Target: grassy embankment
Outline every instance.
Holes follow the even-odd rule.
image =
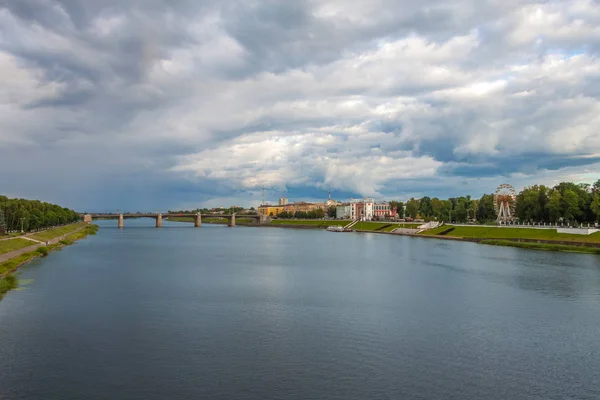
[[[33,239],[40,241],[48,241],[67,234],[76,230],[86,225],[84,222],[81,222],[73,224],[67,225],[52,229],[42,231],[30,236]]]
[[[483,244],[501,246],[506,246],[530,249],[551,251],[572,252],[583,253],[600,254],[600,248],[592,247],[579,246],[544,243],[518,242],[507,240],[487,239],[489,240],[483,240],[478,243]]]
[[[423,232],[422,235],[437,235],[451,228],[453,230],[443,236],[467,238],[494,239],[531,239],[578,242],[600,243],[600,232],[589,235],[582,235],[559,233],[554,229],[513,228],[491,227],[465,226],[461,226],[443,225],[443,226]]]
[[[18,282],[15,276],[10,274],[13,272],[20,266],[38,257],[47,255],[51,251],[62,248],[66,245],[72,244],[76,241],[86,237],[86,236],[96,234],[98,227],[97,225],[87,225],[85,228],[66,237],[58,243],[47,246],[42,246],[33,251],[21,255],[4,262],[0,264],[0,276],[5,275],[0,278],[0,300],[6,292],[17,287],[18,286]],[[51,237],[54,238],[64,235],[65,233],[60,234],[55,234]],[[56,228],[59,229],[66,227]],[[45,232],[50,232],[50,230]]]
[[[10,252],[34,245],[37,243],[28,240],[18,238],[20,239],[13,239],[0,241],[0,254],[2,254]]]
[[[346,226],[352,222],[349,220],[298,220],[276,219],[271,221],[270,225],[292,225],[316,227],[339,226]],[[364,231],[385,232],[390,232],[397,228],[416,228],[421,224],[405,224],[382,222],[359,222],[350,228],[352,229]]]
[[[600,232],[589,235],[582,235],[559,233],[554,229],[513,228],[466,226],[459,226],[445,225],[422,233],[422,235],[433,236],[440,236],[460,238],[479,239],[481,244],[495,245],[544,250],[593,253],[600,254],[600,248],[586,247],[586,243],[600,243]],[[543,241],[555,241],[570,242],[574,245],[554,243],[519,242],[518,239],[536,240]]]

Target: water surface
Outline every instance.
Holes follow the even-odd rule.
[[[153,229],[154,220],[126,220],[124,230],[116,230],[116,221],[101,221],[99,234],[24,267],[19,278],[32,280],[24,290],[10,292],[0,303],[0,399],[231,399],[600,399],[600,256],[556,253],[386,235],[333,233],[308,230],[211,226],[194,229],[191,225],[165,222],[163,229]]]

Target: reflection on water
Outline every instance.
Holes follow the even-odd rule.
[[[371,234],[344,234],[302,230],[209,226],[196,229],[190,225],[165,222],[165,228],[153,229],[154,220],[127,220],[125,230],[116,229],[116,221],[102,221],[99,234],[24,268],[20,279],[27,291],[10,292],[0,304],[0,397],[4,399],[210,398],[361,399],[419,398],[426,399],[600,399],[599,358],[594,355],[600,344],[600,257],[487,246],[468,243]]]

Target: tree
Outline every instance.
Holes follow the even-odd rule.
[[[540,200],[540,187],[536,186],[528,187],[522,190],[517,197],[516,214],[521,221],[542,221],[544,214]]]
[[[327,213],[328,217],[333,218],[337,217],[336,216],[336,206],[330,206],[327,211]]]
[[[6,232],[6,226],[5,221],[4,212],[2,208],[0,208],[0,234],[5,234]]]
[[[426,196],[420,199],[419,211],[419,214],[424,218],[428,218],[432,217],[433,213],[432,205],[431,203],[431,199]]]
[[[581,213],[578,195],[574,190],[569,189],[565,189],[561,196],[561,209],[563,218],[569,221],[573,220],[577,220]]]
[[[593,199],[590,207],[593,214],[596,222],[600,221],[600,190],[596,191],[595,191],[593,195]],[[600,179],[599,181],[596,183],[600,183]]]
[[[7,231],[20,231],[22,227],[25,230],[36,230],[49,227],[60,224],[64,224],[77,221],[81,218],[75,211],[52,204],[41,202],[37,200],[15,199],[10,199],[5,196],[0,196],[0,207],[3,211],[2,216],[4,229]]]
[[[494,221],[496,218],[494,207],[494,196],[490,194],[484,194],[481,198],[478,203],[477,212],[477,219],[482,222]]]
[[[419,212],[419,201],[413,198],[412,198],[407,202],[406,207],[406,214],[413,219],[417,217],[417,215]]]
[[[393,213],[393,210],[397,210],[396,211],[398,215],[398,218],[404,218],[404,203],[401,201],[390,201],[389,203],[390,209]]]
[[[548,202],[547,206],[548,210],[548,214],[551,222],[558,222],[562,216],[561,209],[561,195],[559,191],[553,188],[549,193],[548,198]]]
[[[458,222],[466,222],[467,218],[467,210],[465,206],[465,203],[466,202],[462,201],[457,204],[455,212],[455,220]]]
[[[436,197],[434,197],[431,201],[431,209],[432,217],[436,219],[441,221],[444,217],[443,215],[444,209],[444,202]]]

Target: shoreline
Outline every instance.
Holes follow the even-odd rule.
[[[19,250],[17,255],[9,258],[0,263],[0,267],[8,267],[8,269],[0,274],[0,301],[8,291],[18,287],[18,280],[15,275],[20,268],[28,264],[37,258],[44,257],[54,251],[61,249],[87,237],[87,236],[96,234],[98,227],[97,225],[86,225],[69,233],[52,239],[47,242],[51,243],[47,246],[43,243]]]
[[[575,242],[555,240],[536,239],[526,238],[477,238],[457,237],[438,235],[428,235],[365,230],[355,230],[352,232],[365,233],[370,233],[412,237],[416,238],[433,239],[475,243],[479,244],[521,248],[535,250],[555,251],[564,252],[574,252],[582,254],[600,254],[600,243],[586,242]],[[301,229],[326,230],[326,227],[305,225],[279,224],[273,225],[269,225],[249,224],[245,226],[267,227],[274,228]],[[548,248],[548,246],[559,246],[556,248]]]
[[[474,243],[488,245],[511,247],[536,250],[567,252],[571,252],[583,254],[600,254],[600,243],[588,242],[582,242],[525,238],[490,238],[484,237],[480,238],[458,237],[438,235],[428,235],[367,230],[353,230],[353,232],[382,234],[400,236],[429,239],[447,240]],[[237,226],[292,229],[325,230],[326,226],[292,224],[268,224],[246,223],[238,223]],[[217,225],[220,223],[212,222],[205,222]],[[175,222],[188,222],[186,221],[172,221]]]

